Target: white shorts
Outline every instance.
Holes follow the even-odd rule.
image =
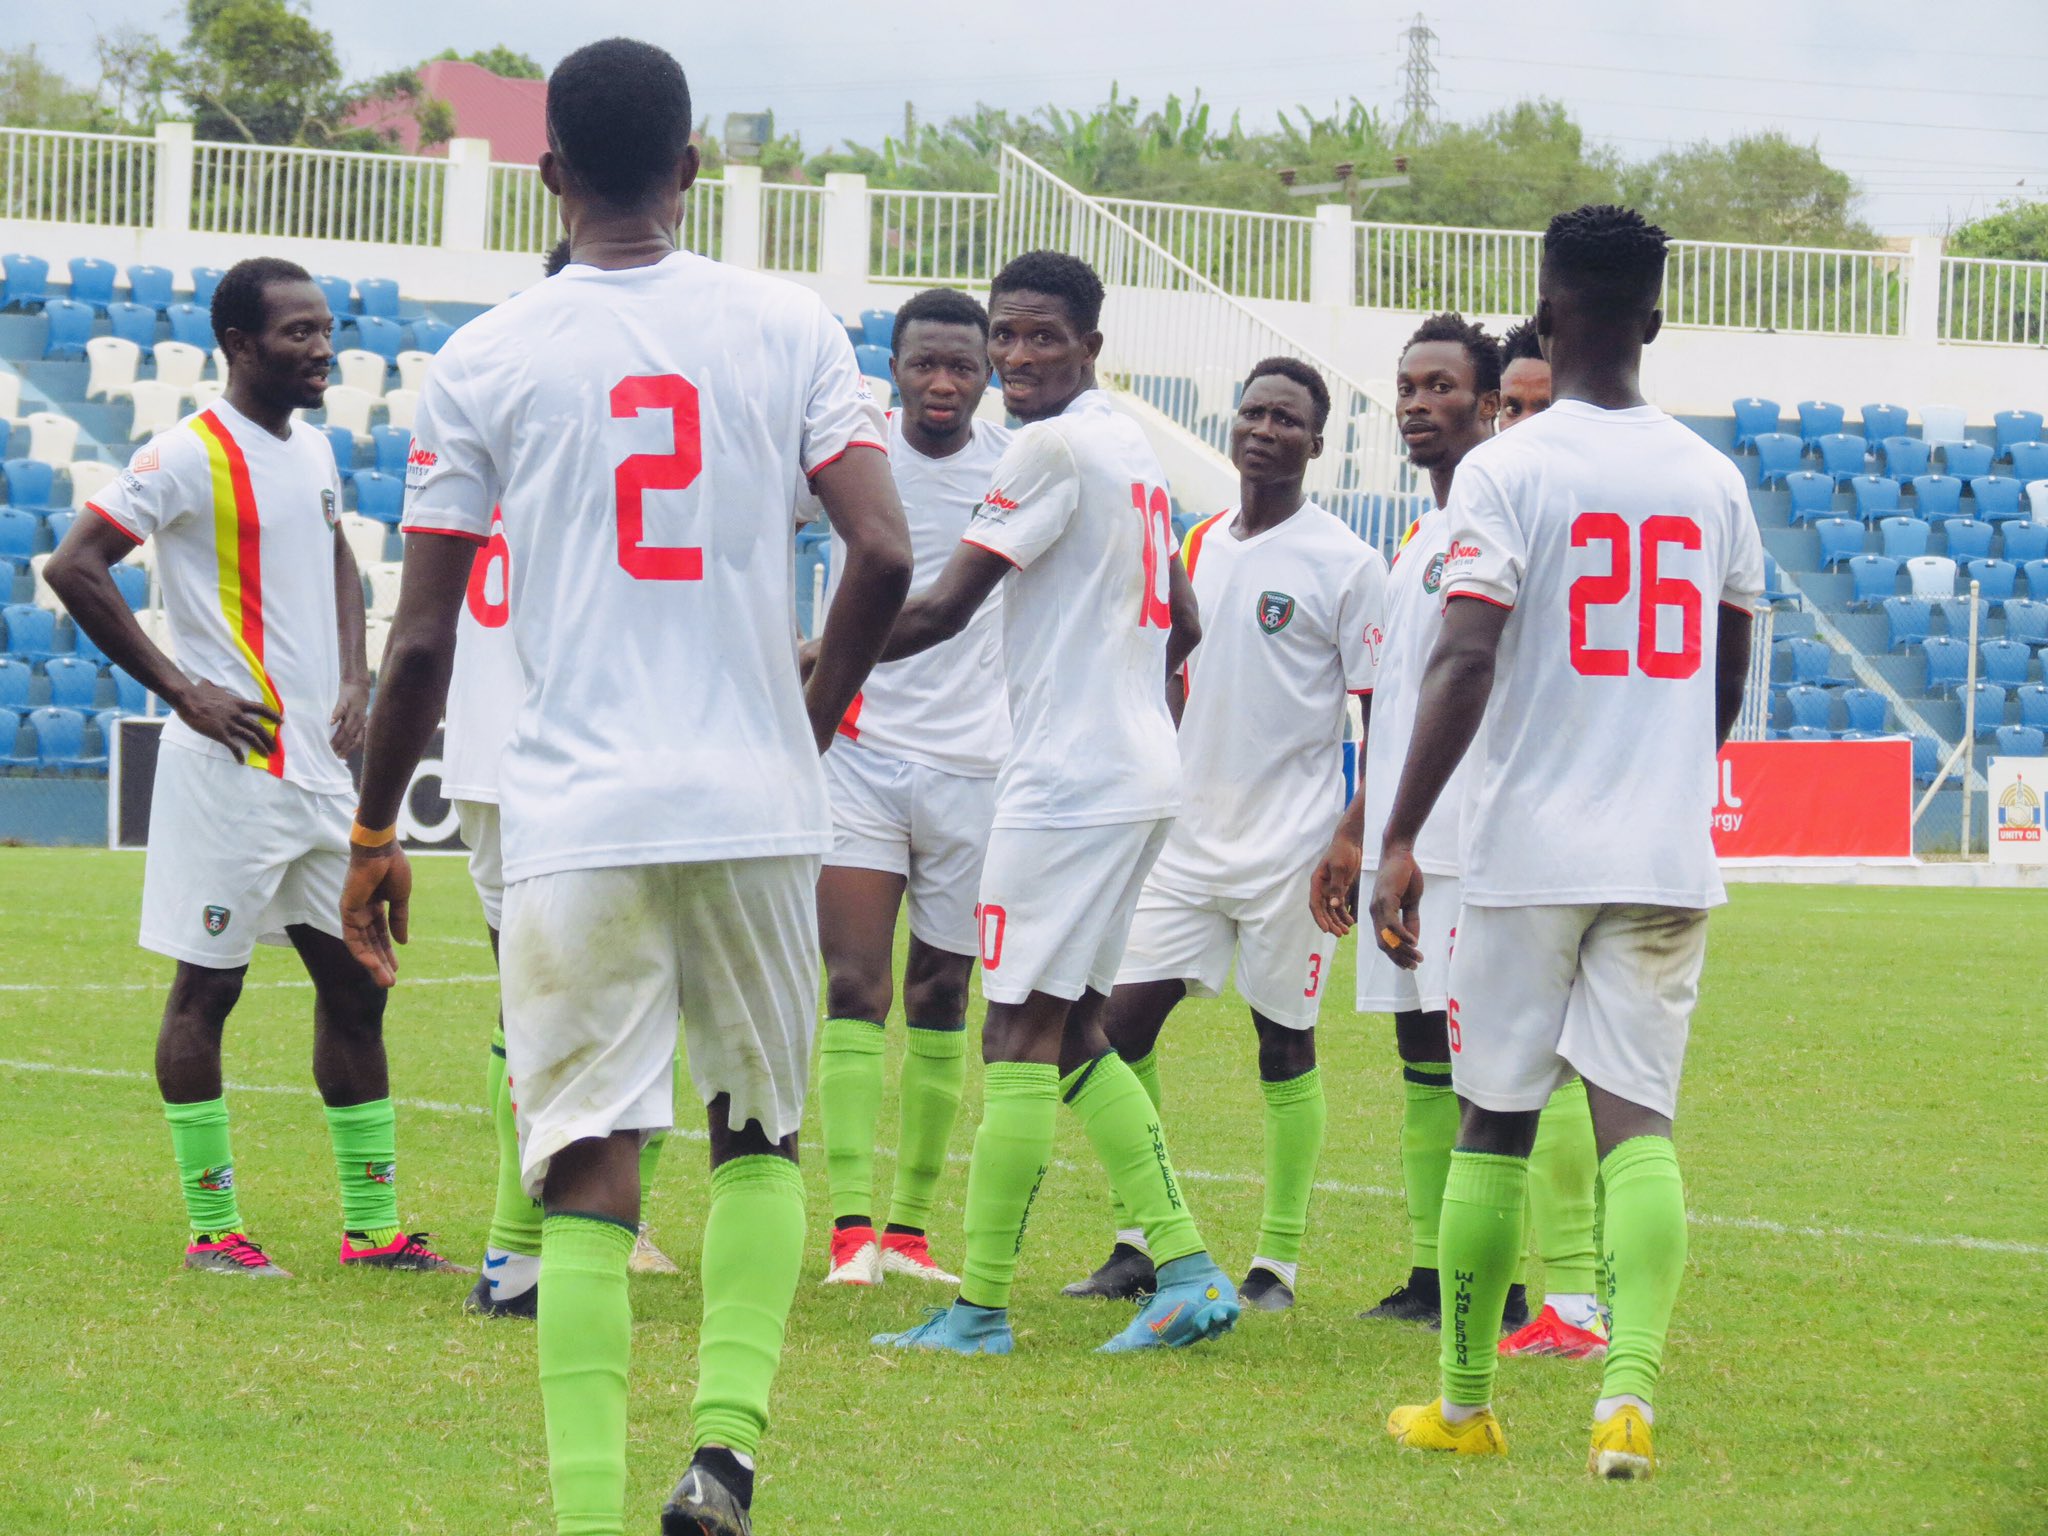
[[[1171,827],[1171,818],[1090,827],[1055,829],[996,828],[991,832],[981,886],[978,957],[983,967],[983,994],[991,1002],[1022,1004],[1033,991],[1075,1001],[1088,989],[1107,994],[1114,986],[1140,891]]]
[[[892,757],[839,737],[822,759],[834,825],[834,843],[824,865],[876,870],[906,877],[910,931],[927,945],[954,954],[967,955],[976,952],[976,904],[995,803],[995,780],[966,777]]]
[[[689,1069],[701,1101],[730,1094],[729,1122],[737,1128],[752,1120],[777,1141],[799,1128],[818,1002],[817,855],[797,855],[728,861],[629,866],[558,872],[514,882],[505,889],[500,982],[524,1187],[538,1199],[551,1157],[570,1142],[626,1131],[653,1133],[673,1125],[672,1074],[680,1012]]]
[[[158,752],[152,795],[139,942],[142,947],[195,965],[228,970],[248,965],[258,942],[286,945],[288,925],[304,925],[341,938],[339,911],[355,797],[347,793],[319,793],[232,761],[167,743]]]
[[[1426,874],[1419,915],[1422,962],[1413,972],[1399,967],[1377,946],[1368,915],[1360,928],[1356,1007],[1361,1013],[1442,1012],[1447,1007],[1450,958],[1459,929],[1462,884],[1456,876]],[[1362,900],[1370,896],[1375,869],[1364,870]]]
[[[1140,895],[1116,981],[1120,984],[1181,979],[1192,997],[1219,997],[1235,961],[1236,990],[1255,1012],[1285,1028],[1314,1028],[1335,940],[1318,928],[1311,913],[1308,893],[1311,865],[1254,896],[1240,897],[1175,893],[1149,879]]]
[[[1705,953],[1707,914],[1705,910],[1628,904],[1480,907],[1465,905],[1450,975],[1449,1026],[1454,1087],[1460,1096],[1491,1110],[1541,1110],[1554,1090],[1575,1072],[1592,1085],[1668,1117],[1674,1117],[1691,1015],[1696,1002]]]
[[[498,803],[456,800],[454,804],[463,841],[468,849],[468,869],[489,926],[493,931],[503,931],[504,884],[500,830],[500,808]]]

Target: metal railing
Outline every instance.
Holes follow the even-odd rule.
[[[1983,258],[1943,257],[1937,334],[1942,340],[2013,346],[2040,346],[2048,343],[2048,263]]]
[[[1311,247],[1316,220],[1312,217],[1116,198],[1099,198],[1100,205],[1229,295],[1242,298],[1299,301],[1310,300]]]
[[[1667,325],[1757,331],[1892,337],[1904,335],[1907,256],[1902,252],[1750,245],[1674,239],[1668,253],[1663,306]]]
[[[762,185],[760,267],[774,271],[810,273],[819,271],[822,228],[823,187],[789,183],[769,183]]]
[[[1534,312],[1542,240],[1540,234],[1525,231],[1367,223],[1355,225],[1356,269],[1354,301],[1364,307],[1413,311],[1455,311],[1471,316],[1523,316]]]
[[[880,189],[868,192],[871,228],[869,274],[875,281],[968,286],[985,286],[994,274],[990,259],[997,194]]]
[[[491,168],[490,206],[486,240],[488,250],[545,254],[563,235],[556,200],[547,191],[535,166],[494,162]],[[722,249],[723,183],[715,178],[700,179],[685,196],[678,243],[684,248],[717,260]]]
[[[154,222],[155,140],[146,138],[0,126],[0,217],[118,227],[147,227]]]
[[[1005,145],[1000,167],[995,254],[997,264],[1030,249],[1051,248],[1079,256],[1092,265],[1107,287],[1098,373],[1103,382],[1130,392],[1222,452],[1240,383],[1254,362],[1273,355],[1292,356],[1319,369],[1330,387],[1333,409],[1324,435],[1331,449],[1310,465],[1309,490],[1377,547],[1389,552],[1415,511],[1394,416],[1356,383],[1094,199],[1087,197],[1015,149]]]
[[[194,144],[192,229],[197,232],[351,241],[413,246],[441,243],[448,162],[440,158],[211,142]]]

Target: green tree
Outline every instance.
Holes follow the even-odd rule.
[[[1436,125],[1407,149],[1411,186],[1382,193],[1371,211],[1377,221],[1540,231],[1557,211],[1616,197],[1618,160],[1610,151],[1587,147],[1582,130],[1560,103],[1547,100],[1524,101],[1471,124]]]
[[[502,45],[494,46],[464,54],[451,47],[434,56],[434,61],[460,61],[473,63],[505,78],[539,80],[545,78],[545,71],[532,57]]]
[[[2048,262],[2048,202],[2016,200],[2005,201],[1994,213],[1956,227],[1947,237],[1947,252],[1959,256]]]
[[[43,63],[33,43],[22,48],[0,51],[0,122],[16,127],[78,129],[90,126],[95,114],[92,96]]]
[[[1697,143],[1628,168],[1622,176],[1622,196],[1673,235],[1686,239],[1867,249],[1878,244],[1873,230],[1854,215],[1859,193],[1849,175],[1827,164],[1816,145],[1796,143],[1776,131],[1742,136],[1725,144]]]

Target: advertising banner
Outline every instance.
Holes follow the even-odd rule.
[[[1719,793],[1712,819],[1716,851],[1723,859],[1910,859],[1912,855],[1912,774],[1910,741],[1902,737],[1871,741],[1831,742],[1731,742],[1721,752]]]
[[[2048,844],[2043,844],[2044,801],[2048,801],[2048,758],[1991,757],[1986,775],[1989,809],[1989,856],[1992,862],[2037,865],[2048,863]]]

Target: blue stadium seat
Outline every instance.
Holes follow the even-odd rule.
[[[1902,561],[1926,554],[1930,533],[1929,524],[1919,518],[1901,515],[1884,518],[1879,524],[1883,542],[1882,549],[1884,554],[1896,560]]]
[[[1835,483],[1831,476],[1812,470],[1793,470],[1783,477],[1790,500],[1790,519],[1795,525],[1832,514]],[[1227,452],[1227,441],[1221,451]]]
[[[1942,619],[1948,634],[1960,638],[1969,636],[1973,601],[1968,595],[1934,599],[1935,612]],[[1989,605],[1980,598],[1974,601],[1979,638],[1983,638],[1988,625]]]
[[[41,769],[75,773],[104,771],[107,765],[106,753],[88,755],[84,749],[86,714],[74,709],[47,706],[30,712],[27,722],[35,737],[38,764]]]
[[[48,262],[40,258],[23,254],[8,254],[0,258],[0,272],[4,272],[4,289],[0,289],[0,308],[26,309],[31,304],[41,305],[47,302],[49,296],[47,289]]]
[[[55,467],[40,461],[23,458],[5,460],[0,466],[0,479],[4,479],[9,506],[26,509],[50,509],[54,507]]]
[[[1969,484],[1978,508],[1974,515],[1981,520],[1992,523],[2025,518],[2028,514],[2023,502],[2023,481],[2009,477],[1995,477],[1987,474],[1972,479]]]
[[[141,566],[122,563],[111,567],[110,573],[119,592],[131,611],[138,612],[148,606],[150,580],[148,571]]]
[[[210,309],[212,298],[224,273],[223,269],[207,266],[196,266],[192,269],[193,289],[192,304],[203,310]]]
[[[167,312],[174,299],[175,276],[169,268],[138,263],[127,268],[131,302],[149,307],[161,314]]]
[[[1751,448],[1757,436],[1778,432],[1780,409],[1776,402],[1755,397],[1735,400],[1732,405],[1735,429],[1734,446],[1737,451]]]
[[[1960,504],[1963,482],[1957,477],[1945,475],[1922,475],[1913,480],[1912,485],[1915,496],[1917,516],[1931,523],[1961,515]]]
[[[432,354],[437,353],[454,332],[455,327],[434,317],[424,317],[412,322],[411,329],[414,349]]]
[[[1941,444],[1941,449],[1944,472],[1967,481],[1990,473],[1995,451],[1989,444],[1971,442],[1949,442]]]
[[[136,345],[145,359],[152,358],[157,335],[158,312],[149,306],[125,302],[115,302],[107,307],[113,334]]]
[[[1934,737],[1916,734],[1911,737],[1913,772],[1916,786],[1930,784],[1938,777],[1942,760],[1941,743]]]
[[[90,713],[90,719],[100,738],[100,751],[111,759],[117,725],[124,712],[117,707],[110,707]]]
[[[404,481],[402,477],[367,469],[358,471],[353,478],[358,512],[395,528],[403,517]]]
[[[75,655],[61,655],[44,662],[44,673],[50,684],[49,703],[59,707],[90,711],[95,703],[99,670],[94,664]]]
[[[173,303],[167,312],[172,340],[198,347],[210,353],[217,345],[217,339],[213,330],[209,308],[195,303]]]
[[[1774,653],[1789,660],[1789,676],[1773,683],[1773,687],[1786,687],[1803,684],[1825,687],[1845,686],[1847,681],[1832,674],[1833,650],[1823,642],[1809,637],[1797,637],[1774,642]]]
[[[74,621],[72,634],[73,642],[73,654],[92,663],[97,669],[111,665],[111,659],[83,628],[77,626]]]
[[[2007,638],[2034,648],[2048,646],[2048,601],[2033,599],[2008,599],[2003,608]]]
[[[23,509],[10,506],[0,509],[0,560],[12,565],[17,572],[25,568],[34,554],[42,527],[42,517]]]
[[[1865,404],[1859,410],[1864,437],[1872,444],[1880,443],[1886,437],[1906,434],[1908,430],[1910,412],[1906,407],[1889,404]]]
[[[2048,442],[2030,439],[2025,441],[2013,443],[2009,450],[2015,479],[2023,485],[2027,482],[2048,477]]]
[[[1842,432],[1846,413],[1844,407],[1828,402],[1815,400],[1798,403],[1795,408],[1799,424],[1799,435],[1809,449],[1823,436]]]
[[[96,314],[105,314],[114,297],[114,285],[117,273],[114,263],[99,258],[75,257],[68,262],[70,277],[70,299],[91,306]]]
[[[1802,604],[1802,599],[1798,593],[1783,586],[1783,573],[1775,557],[1766,552],[1764,559],[1765,573],[1763,590],[1759,598],[1765,605],[1774,607],[1781,603]]]
[[[398,353],[404,349],[405,328],[400,322],[386,318],[366,315],[357,318],[356,327],[360,346],[383,357],[388,367],[395,364]]]
[[[37,762],[33,750],[25,753],[16,750],[22,727],[21,713],[13,707],[0,707],[0,769],[33,768]]]
[[[346,322],[352,314],[352,286],[346,279],[328,274],[315,274],[312,280],[323,294],[338,326]]]
[[[144,685],[130,673],[117,665],[109,668],[114,685],[118,707],[122,712],[130,714],[146,714],[148,693]]]
[[[1872,689],[1853,686],[1838,695],[1846,711],[1847,725],[1845,733],[1882,734],[1887,730],[1889,705],[1884,695]]]
[[[1994,734],[1994,750],[1997,755],[2019,757],[2039,757],[2048,752],[2048,737],[2041,729],[2020,725],[2000,727]]]
[[[356,468],[357,446],[351,428],[339,425],[324,425],[320,429],[328,439],[335,457],[342,479],[346,482],[353,478]]]
[[[1931,695],[1945,689],[1962,686],[1967,678],[1969,650],[1965,641],[1952,637],[1931,636],[1920,643],[1927,663],[1926,693]]]
[[[1881,476],[1862,474],[1848,480],[1856,516],[1867,524],[1901,512],[1902,507],[1900,486],[1897,480]]]
[[[2045,417],[2040,412],[2024,410],[2008,410],[1994,415],[1992,419],[1996,452],[1999,457],[2006,457],[2015,443],[2040,441]]]
[[[2022,570],[2027,582],[2029,594],[2032,598],[2048,600],[2048,556],[2025,563]]]
[[[1862,437],[1845,433],[1835,433],[1821,437],[1815,445],[1822,470],[1840,483],[1862,474],[1866,471],[1867,443]]]
[[[11,604],[0,608],[0,623],[5,625],[7,653],[31,662],[44,662],[55,654],[56,616],[53,612],[28,604]]]
[[[84,357],[85,343],[92,337],[95,313],[91,306],[71,299],[49,299],[43,307],[49,322],[47,337],[42,355],[44,359]]]
[[[1820,545],[1820,566],[1829,569],[1863,552],[1865,536],[1864,526],[1854,519],[1843,517],[1832,517],[1819,520],[1813,525],[1819,537]]]
[[[1973,693],[1975,701],[1975,736],[1980,740],[1992,735],[2005,721],[2008,693],[2003,686],[1980,680],[1972,689],[1968,684],[1955,688],[1955,699],[1967,705]]]
[[[361,303],[361,314],[393,320],[400,320],[400,295],[398,281],[387,278],[364,278],[357,282],[356,291]]]
[[[1817,728],[1825,734],[1831,734],[1832,693],[1823,687],[1801,684],[1784,689],[1784,695],[1795,728]]]
[[[53,547],[60,545],[76,518],[77,514],[68,509],[59,509],[47,513],[44,520],[51,537]]]
[[[2003,687],[2016,688],[2027,683],[2032,653],[2029,647],[2019,641],[2008,638],[1983,643],[1980,647],[1980,677]]]
[[[2019,709],[2019,723],[2038,729],[2048,729],[2048,684],[2030,684],[2015,691]]]
[[[2010,561],[1990,558],[1969,561],[1966,568],[1968,577],[1979,583],[1979,596],[1994,609],[2000,608],[2014,593],[2020,569]]]
[[[21,712],[28,709],[33,668],[28,661],[10,656],[0,656],[0,706]]]
[[[1798,725],[1786,729],[1780,733],[1780,739],[1795,741],[1833,741],[1833,732],[1823,727]]]
[[[2023,566],[2032,562],[2048,558],[2048,523],[2021,520],[2004,523],[2001,530],[2002,551],[2005,558]]]
[[[1942,525],[1948,555],[1960,565],[1972,560],[1987,558],[1990,553],[1994,531],[1990,523],[1971,519],[1950,519]]]
[[[1759,457],[1759,484],[1768,487],[1799,468],[1803,445],[1796,435],[1772,432],[1758,434],[1752,441]]]
[[[858,321],[865,345],[880,347],[887,352],[893,347],[895,312],[888,310],[873,309],[862,312]]]
[[[887,348],[864,343],[854,349],[857,366],[862,374],[886,382],[890,380],[890,354]]]
[[[1903,484],[1931,471],[1931,448],[1923,439],[1903,435],[1895,435],[1884,439],[1881,445],[1886,475]]]
[[[1847,562],[1853,589],[1851,605],[1858,607],[1876,606],[1895,595],[1900,562],[1894,558],[1877,554],[1858,554]]]
[[[378,425],[371,427],[374,467],[377,471],[403,479],[413,436],[408,428],[385,425]]]

